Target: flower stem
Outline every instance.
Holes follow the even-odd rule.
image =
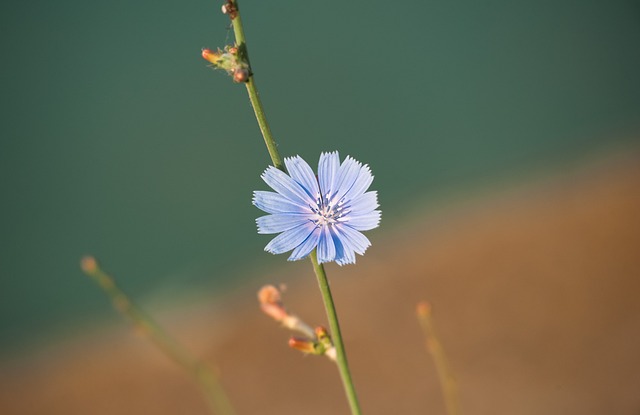
[[[285,167],[277,149],[277,146],[273,137],[266,119],[263,107],[259,97],[253,76],[251,76],[246,84],[246,86],[250,99],[253,108],[268,151],[274,165],[277,168],[284,171]]]
[[[229,0],[229,2],[235,8],[236,12],[231,19],[235,35],[236,44],[241,54],[249,65],[250,76],[246,85],[250,100],[252,106],[268,151],[274,166],[279,169],[284,171],[285,169],[282,159],[278,151],[277,146],[267,122],[263,106],[260,99],[251,68],[243,27],[240,13],[238,8],[238,4],[236,0]]]
[[[324,268],[317,260],[315,249],[310,256],[322,295],[336,351],[336,360],[350,407],[352,415],[360,415],[361,413],[354,385],[350,374],[335,307]],[[268,151],[274,166],[286,172],[283,160],[278,151],[277,146],[267,122],[263,107],[258,94],[250,64],[244,31],[237,0],[227,0],[235,11],[231,18],[236,40],[236,45],[246,61],[249,65],[250,75],[246,88]]]
[[[332,296],[328,280],[323,265],[318,263],[316,251],[315,250],[309,255],[318,281],[329,323],[333,342],[336,349],[337,358],[336,362],[338,366],[343,385],[345,390],[351,411],[352,415],[360,415],[361,411],[354,385],[349,368],[345,348],[343,342],[336,310]]]
[[[134,327],[146,336],[167,356],[186,371],[200,387],[206,398],[212,413],[222,415],[235,415],[234,410],[214,371],[207,365],[191,356],[185,349],[150,317],[134,304],[130,298],[117,286],[113,278],[102,270],[93,257],[86,257],[82,259],[81,266],[83,272],[98,284],[111,300],[115,309],[131,322]]]

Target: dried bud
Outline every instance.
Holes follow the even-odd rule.
[[[234,82],[239,83],[243,83],[248,82],[250,74],[248,69],[244,68],[236,68],[233,74],[233,78]]]
[[[291,348],[298,350],[304,353],[311,354],[318,354],[316,348],[316,344],[310,340],[296,337],[291,337],[288,343]]]
[[[81,259],[81,270],[87,274],[91,274],[95,273],[98,269],[98,265],[96,260],[94,257],[90,256],[86,256]]]
[[[206,48],[202,49],[202,57],[206,60],[215,65],[216,64],[220,61],[222,57],[222,53],[220,51],[216,52]]]
[[[431,304],[425,301],[421,301],[423,302],[418,303],[416,308],[416,312],[419,317],[423,317],[423,318],[427,317],[431,315]]]
[[[334,348],[332,341],[326,328],[322,327],[323,326],[319,326],[315,328],[315,334],[319,344],[321,348],[325,353],[330,350]]]
[[[266,285],[261,288],[258,293],[258,299],[261,304],[281,304],[281,296],[279,290],[275,287],[271,285]]]
[[[214,67],[226,71],[229,75],[233,77],[234,82],[239,83],[248,82],[251,75],[248,63],[239,52],[238,47],[228,45],[222,50],[213,51],[206,48],[202,50],[202,57],[209,62],[212,63]]]
[[[322,341],[322,340],[330,338],[327,329],[321,326],[319,326],[315,328],[315,334],[318,339]]]
[[[229,15],[229,16],[232,20],[236,18],[238,10],[236,5],[235,4],[232,0],[227,0],[227,2],[226,3],[222,5],[221,10],[223,14]]]
[[[258,298],[263,312],[277,321],[282,322],[288,317],[289,317],[282,303],[280,293],[274,286],[269,285],[262,287],[258,293]]]

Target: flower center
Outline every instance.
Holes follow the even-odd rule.
[[[331,192],[327,192],[326,196],[317,195],[315,206],[310,206],[311,209],[315,214],[314,222],[317,227],[330,226],[339,222],[342,217],[347,213],[344,209],[344,197],[336,203],[335,201],[331,200]]]

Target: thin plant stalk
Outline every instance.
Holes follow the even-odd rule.
[[[186,371],[201,389],[212,413],[219,415],[234,415],[235,412],[216,374],[209,366],[190,355],[183,347],[149,316],[142,311],[117,285],[112,277],[103,271],[93,257],[86,257],[82,259],[81,267],[84,273],[92,279],[105,293],[110,299],[115,309],[131,322],[133,326],[153,342],[163,353]]]
[[[349,369],[336,311],[326,274],[322,265],[318,263],[315,250],[309,255],[317,277],[336,349],[336,361],[351,411],[352,415],[360,415],[361,412],[354,385]],[[286,171],[283,160],[278,151],[277,146],[267,122],[263,106],[260,99],[252,72],[246,86],[254,112],[274,167]],[[237,0],[227,0],[234,10],[234,15],[230,16],[235,35],[236,45],[251,69],[241,16]]]
[[[441,387],[446,408],[448,415],[459,415],[457,384],[445,354],[444,349],[435,329],[430,304],[425,302],[420,302],[417,308],[417,316],[426,339],[426,347],[429,353],[433,358]]]
[[[349,368],[345,349],[339,324],[337,313],[326,274],[323,265],[318,263],[316,249],[309,255],[318,281],[330,327],[333,343],[336,350],[336,360],[352,414],[361,414],[361,411]]]
[[[254,78],[251,74],[246,84],[247,91],[258,123],[268,151],[274,166],[279,169],[285,171],[285,167],[282,158],[278,152],[277,145],[270,130],[263,107],[257,89]],[[231,19],[236,41],[236,45],[251,69],[241,16],[238,8],[238,4],[236,0],[229,0],[229,2],[235,10],[235,12]]]
[[[281,170],[286,170],[282,159],[279,154],[275,140],[274,140],[267,122],[263,107],[259,97],[253,76],[251,76],[246,84],[247,89],[252,107],[253,107],[255,114],[267,148],[274,166],[275,167]]]

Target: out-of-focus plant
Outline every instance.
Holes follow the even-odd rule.
[[[218,378],[217,372],[206,363],[193,357],[187,350],[148,315],[139,308],[120,288],[109,274],[102,270],[95,258],[86,255],[81,261],[81,269],[88,276],[108,295],[114,308],[130,321],[134,328],[140,333],[146,337],[168,357],[185,370],[202,390],[213,414],[224,415],[234,415],[235,411],[225,391]]]
[[[434,325],[432,313],[432,307],[430,303],[424,301],[419,303],[416,308],[416,314],[425,337],[426,349],[432,357],[434,361],[441,386],[444,400],[448,415],[459,415],[457,383],[449,364],[441,342]]]

